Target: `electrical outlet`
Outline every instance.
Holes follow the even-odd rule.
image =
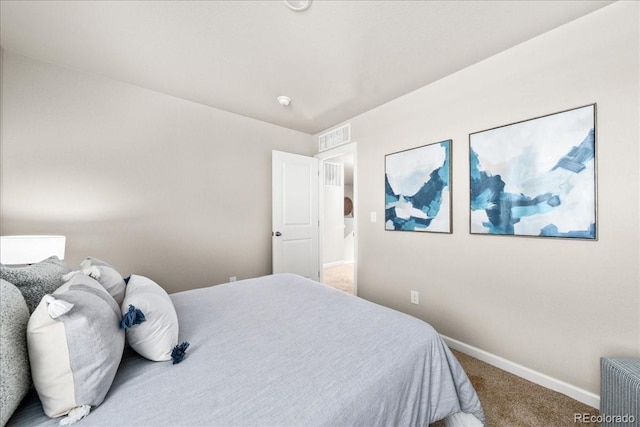
[[[237,277],[235,276],[233,276],[229,278],[229,282],[235,282],[237,279]]]
[[[410,294],[410,303],[418,305],[419,303],[419,293],[418,291],[414,291],[412,290]]]

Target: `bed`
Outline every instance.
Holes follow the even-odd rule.
[[[423,321],[293,274],[278,274],[170,294],[179,321],[180,341],[188,341],[190,345],[181,363],[151,362],[127,347],[112,384],[103,402],[75,425],[101,426],[425,426],[456,414],[465,413],[479,423],[484,423],[484,415],[477,395],[462,368],[435,330]],[[36,393],[31,390],[8,422],[7,426],[56,426],[59,420],[46,417]]]

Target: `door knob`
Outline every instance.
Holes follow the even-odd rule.
[[[277,231],[276,230],[275,235],[276,237],[280,237],[282,234],[281,232]]]

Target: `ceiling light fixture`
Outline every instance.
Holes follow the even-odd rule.
[[[284,0],[287,6],[291,9],[298,12],[306,10],[311,4],[313,0]]]
[[[278,95],[277,100],[281,106],[287,106],[291,103],[291,99],[289,97],[285,96],[279,96]]]

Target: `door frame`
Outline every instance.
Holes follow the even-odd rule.
[[[359,197],[358,196],[357,173],[357,142],[352,142],[321,152],[313,156],[319,160],[319,189],[318,193],[319,201],[318,205],[319,231],[319,255],[320,281],[322,282],[323,278],[324,252],[323,244],[324,228],[324,191],[321,189],[324,184],[324,162],[329,161],[333,158],[348,154],[353,154],[353,198],[354,205],[353,209],[354,213],[354,274],[353,278],[354,290],[354,295],[357,295],[357,276],[358,254],[358,222],[357,218]]]

